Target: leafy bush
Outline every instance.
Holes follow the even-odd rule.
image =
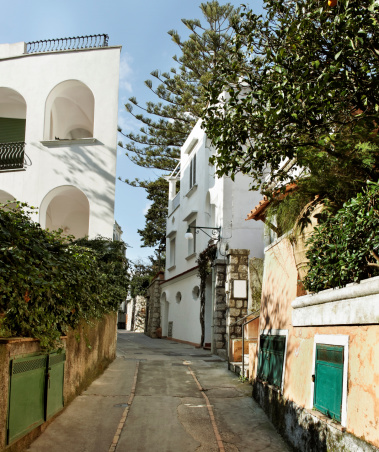
[[[17,203],[17,208],[0,207],[0,312],[6,313],[0,320],[0,335],[10,337],[21,336],[38,338],[43,348],[50,349],[59,346],[60,336],[67,333],[68,328],[75,328],[81,319],[89,320],[95,318],[99,318],[106,313],[117,310],[120,303],[125,299],[128,285],[127,274],[127,262],[124,254],[125,246],[123,242],[114,242],[100,237],[94,240],[82,239],[75,241],[62,235],[62,231],[45,231],[39,225],[30,220],[30,212],[25,204]]]
[[[310,291],[317,292],[325,289],[344,286],[349,283],[379,275],[379,184],[369,182],[365,191],[349,201],[334,215],[330,212],[326,212],[326,217],[320,226],[316,227],[314,232],[308,241],[309,247],[307,254],[310,269],[304,281],[305,288]]]

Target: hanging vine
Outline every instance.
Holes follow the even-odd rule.
[[[217,249],[216,245],[210,245],[204,250],[200,253],[198,259],[195,261],[198,265],[198,272],[197,274],[200,279],[200,314],[201,336],[200,346],[202,347],[204,345],[205,333],[205,296],[206,280],[208,276],[211,272],[211,268],[212,264],[216,257],[217,253]]]

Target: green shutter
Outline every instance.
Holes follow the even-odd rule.
[[[21,142],[25,142],[25,128],[26,120],[24,119],[8,118],[0,117],[0,143]]]
[[[340,346],[322,345],[317,343],[316,350],[315,377],[314,396],[314,407],[331,418],[341,421],[342,394],[343,386],[344,347]]]
[[[258,372],[257,374],[259,378],[271,384],[280,388],[281,387],[283,371],[285,347],[286,336],[271,336],[261,335],[260,340],[260,346],[258,360]]]

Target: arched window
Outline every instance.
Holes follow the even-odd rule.
[[[91,90],[82,82],[75,80],[70,80],[61,83],[54,88],[50,93],[46,101],[45,118],[45,129],[44,138],[47,140],[73,140],[93,137],[94,127],[94,97]]]
[[[54,189],[47,194],[41,204],[40,211],[40,223],[42,227],[51,230],[55,230],[62,229],[65,235],[72,235],[78,238],[87,236],[89,231],[89,203],[85,194],[74,186],[62,186]]]
[[[25,142],[26,109],[26,103],[23,97],[19,93],[12,89],[4,87],[0,87],[0,144],[6,143]]]

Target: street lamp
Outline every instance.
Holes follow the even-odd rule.
[[[210,227],[192,226],[188,226],[188,228],[186,232],[184,237],[188,240],[193,239],[193,234],[190,229],[194,229],[196,234],[198,234],[200,230],[206,234],[206,235],[212,239],[217,241],[217,242],[221,239],[220,230],[221,232],[221,227]],[[211,230],[211,234],[207,233],[204,229]]]

